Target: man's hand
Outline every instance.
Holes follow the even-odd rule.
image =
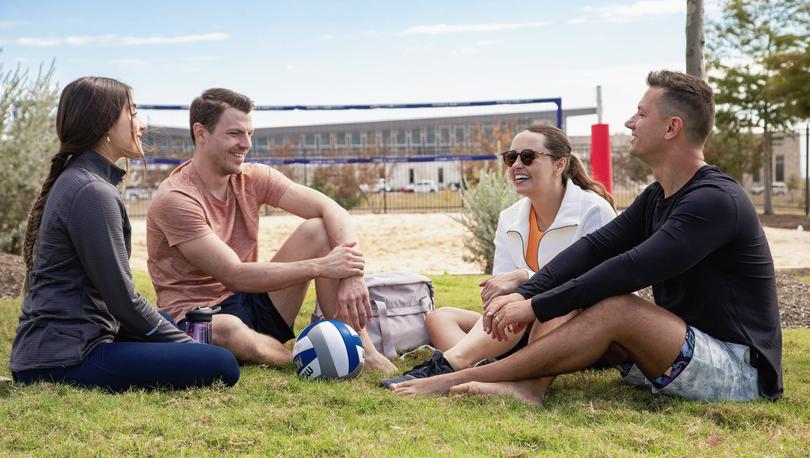
[[[338,289],[336,319],[343,321],[349,324],[358,332],[365,327],[366,322],[372,319],[368,290],[364,280],[362,276],[352,276],[339,280]]]
[[[502,341],[506,340],[507,336],[507,331],[514,334],[521,331],[536,318],[531,303],[531,299],[524,299],[522,295],[516,293],[496,298],[489,306],[484,316],[484,330],[497,340]]]
[[[365,261],[362,253],[354,248],[358,242],[350,242],[339,245],[334,248],[325,256],[317,261],[322,273],[318,276],[335,279],[342,279],[355,276],[362,276],[364,268]]]
[[[491,301],[497,297],[509,294],[522,284],[528,280],[528,273],[524,270],[520,269],[514,271],[495,275],[479,283],[479,286],[482,287],[481,296],[483,307],[485,310]]]

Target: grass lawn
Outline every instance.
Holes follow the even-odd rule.
[[[542,408],[527,407],[508,397],[486,399],[473,396],[445,396],[408,400],[376,387],[380,374],[368,373],[350,382],[305,382],[294,377],[291,366],[280,369],[246,366],[236,387],[152,392],[136,391],[115,395],[51,384],[15,388],[9,396],[0,397],[0,455],[139,455],[143,456],[222,454],[291,455],[533,455],[541,453],[559,455],[762,455],[810,455],[810,328],[784,331],[784,373],[786,394],[780,402],[730,403],[700,403],[657,397],[622,384],[614,370],[561,376],[554,384]],[[477,277],[434,276],[438,304],[477,308]],[[0,361],[7,362],[19,311],[18,300],[4,300],[0,302]],[[300,331],[308,320],[313,304],[310,296],[295,326]],[[138,288],[149,298],[155,298],[145,274],[137,274]],[[9,375],[4,363],[0,374]],[[414,361],[399,363],[403,368]]]

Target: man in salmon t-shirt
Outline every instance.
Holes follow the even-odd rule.
[[[209,89],[193,101],[190,110],[190,129],[195,149],[192,159],[180,165],[160,186],[147,214],[148,268],[157,293],[158,307],[182,323],[187,312],[198,306],[220,306],[223,311],[213,317],[213,343],[229,349],[242,361],[278,366],[291,361],[291,351],[282,344],[294,338],[292,326],[303,302],[310,280],[314,279],[318,299],[326,316],[345,321],[358,330],[366,349],[366,368],[388,372],[396,370],[393,364],[376,351],[364,328],[371,312],[367,289],[363,280],[364,258],[348,213],[331,199],[316,191],[293,182],[276,170],[266,165],[243,163],[251,147],[253,100],[227,89]],[[260,208],[265,203],[306,219],[280,248],[270,262],[258,262],[258,233]]]

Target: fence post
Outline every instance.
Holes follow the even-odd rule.
[[[810,216],[810,123],[804,129],[804,216]]]

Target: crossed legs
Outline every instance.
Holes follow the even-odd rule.
[[[678,355],[687,327],[681,319],[653,303],[633,295],[622,295],[605,299],[573,316],[553,329],[544,331],[540,327],[532,332],[537,334],[527,347],[496,363],[429,378],[413,380],[393,385],[391,390],[408,395],[449,392],[452,387],[473,382],[518,382],[511,385],[499,385],[503,394],[509,392],[528,402],[540,402],[551,381],[542,379],[587,368],[603,356],[616,363],[625,358],[631,359],[648,378],[654,378],[664,373]],[[480,383],[457,388],[457,390],[482,391]]]
[[[500,356],[512,349],[522,337],[524,333],[510,334],[506,341],[496,341],[483,331],[482,316],[478,313],[462,309],[450,307],[443,307],[429,314],[426,321],[426,327],[428,336],[435,347],[443,352],[445,358],[455,370],[467,368],[484,359]]]
[[[214,315],[213,330],[213,343],[229,349],[241,361],[278,366],[289,362],[292,356],[291,350],[272,337],[252,330],[237,317],[230,315]],[[326,256],[331,249],[326,230],[320,218],[313,218],[305,221],[292,233],[271,260],[275,262],[290,262]],[[286,288],[267,293],[287,325],[292,326],[300,310],[309,287],[310,280]],[[359,333],[366,349],[366,367],[387,372],[395,370],[395,366],[375,349],[365,329],[361,329]],[[326,310],[336,310],[338,280],[323,278],[317,278],[315,282],[317,298]]]

